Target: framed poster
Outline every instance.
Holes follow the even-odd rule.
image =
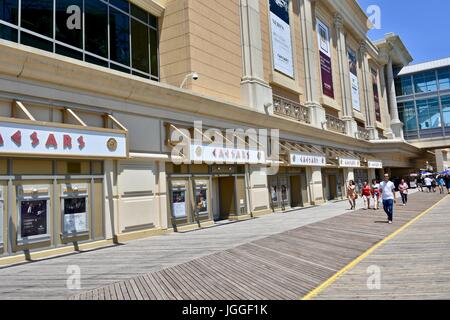
[[[332,71],[331,48],[330,43],[329,28],[317,18],[317,29],[318,39],[320,58],[321,72],[322,88],[323,94],[334,99],[334,89]]]
[[[3,190],[3,186],[0,186],[0,246],[4,245],[3,244],[3,229],[4,211],[4,205]]]
[[[186,190],[173,190],[172,193],[172,213],[174,218],[179,219],[185,218],[187,217],[186,206]]]
[[[350,75],[351,86],[352,96],[352,101],[353,109],[360,112],[361,111],[360,100],[359,86],[357,69],[358,65],[358,61],[357,56],[355,51],[350,48],[348,50],[348,56]]]
[[[49,199],[35,199],[31,200],[19,200],[20,238],[30,238],[49,234],[48,229]]]
[[[294,69],[291,31],[289,17],[289,0],[269,0],[270,8],[271,34],[274,69],[290,77],[294,78]]]
[[[195,190],[195,194],[196,208],[197,209],[199,214],[204,214],[208,213],[207,193],[207,189],[203,188],[199,188]]]
[[[63,205],[63,232],[65,235],[70,234],[75,234],[84,233],[89,231],[88,222],[87,197],[74,197],[70,198],[66,198],[62,199]]]

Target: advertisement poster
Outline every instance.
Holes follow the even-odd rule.
[[[207,201],[207,190],[205,189],[199,189],[201,190],[196,190],[195,194],[196,202],[196,209],[197,209],[199,213],[204,213],[208,212]]]
[[[379,96],[378,84],[377,79],[378,79],[377,72],[376,70],[372,69],[372,79],[373,85],[374,103],[375,109],[376,121],[380,122],[382,121],[381,116],[381,110]]]
[[[3,244],[3,230],[4,208],[4,201],[2,199],[2,190],[0,186],[0,245]]]
[[[172,194],[173,204],[172,206],[173,216],[178,219],[179,218],[184,218],[187,216],[186,211],[186,191],[173,191]]]
[[[272,37],[272,45],[274,69],[283,73],[291,77],[294,77],[293,57],[291,33],[289,18],[289,0],[270,0],[270,13]]]
[[[320,57],[321,72],[322,86],[323,94],[334,99],[334,90],[332,72],[331,50],[329,32],[329,28],[319,20],[317,18],[317,28]]]
[[[76,233],[85,232],[89,231],[88,226],[88,216],[86,206],[86,197],[80,198],[68,198],[63,200],[64,202],[64,233]]]
[[[356,54],[352,49],[348,49],[348,55],[350,74],[351,85],[352,95],[352,104],[354,109],[358,111],[361,111],[360,101],[359,88],[358,78],[357,71],[357,64],[358,62]]]
[[[23,238],[49,234],[47,233],[47,206],[48,200],[32,200],[30,201],[20,201],[20,207],[21,237]]]

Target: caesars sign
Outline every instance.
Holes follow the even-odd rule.
[[[271,23],[273,59],[274,69],[283,73],[291,77],[294,77],[293,56],[290,24],[289,17],[289,0],[270,0],[270,15]]]
[[[329,31],[328,27],[317,18],[317,28],[319,48],[320,56],[321,74],[322,86],[323,94],[329,97],[334,98],[334,92],[332,70],[331,51]]]
[[[0,153],[11,154],[18,154],[34,156],[44,155],[51,156],[69,156],[99,158],[126,158],[128,153],[127,148],[127,137],[125,133],[112,132],[106,131],[97,131],[57,127],[49,127],[42,125],[38,125],[7,122],[0,121]]]
[[[361,161],[358,159],[343,158],[339,158],[339,167],[346,168],[357,168],[361,167]]]
[[[381,161],[373,160],[369,160],[368,163],[368,168],[375,169],[382,169],[383,167],[383,162]]]
[[[206,146],[195,144],[190,145],[190,161],[196,163],[235,164],[265,164],[266,162],[265,153],[261,151],[255,150],[224,147],[210,146]]]
[[[307,166],[326,166],[326,160],[325,156],[319,155],[315,155],[299,153],[290,153],[289,158],[290,165]]]

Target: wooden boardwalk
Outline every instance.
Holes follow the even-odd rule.
[[[386,217],[383,211],[368,211],[360,210],[261,239],[168,268],[74,295],[69,299],[82,300],[243,300],[294,300],[302,297],[317,287],[369,248],[442,199],[442,195],[417,193],[411,196],[409,207],[396,206],[393,225],[386,224]]]
[[[391,300],[400,299],[405,300],[450,299],[450,195],[435,208],[395,237],[378,248],[359,264],[332,284],[315,298],[319,299],[352,299]],[[368,277],[372,274],[367,272],[375,269],[379,271],[380,287],[367,286]]]

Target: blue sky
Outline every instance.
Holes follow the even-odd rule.
[[[450,0],[357,0],[365,12],[370,5],[378,5],[381,9],[381,30],[370,30],[369,37],[373,40],[383,39],[384,33],[393,32],[400,35],[414,59],[414,63],[418,63],[443,58],[450,57]]]

